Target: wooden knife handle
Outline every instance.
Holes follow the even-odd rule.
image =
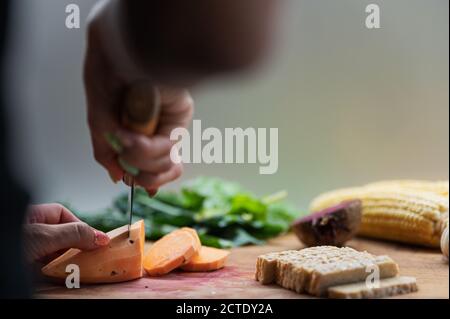
[[[161,108],[161,103],[160,94],[158,88],[147,82],[138,82],[131,86],[128,90],[125,95],[123,108],[121,112],[121,119],[123,126],[135,132],[149,136],[153,135],[157,127],[160,108]],[[134,178],[129,174],[125,174],[123,181],[128,185],[132,185],[134,182]]]
[[[124,105],[122,110],[121,119],[123,124],[126,128],[138,133],[140,133],[149,136],[153,135],[156,130],[161,101],[159,91],[155,86],[147,82],[138,82],[131,86],[125,94]]]

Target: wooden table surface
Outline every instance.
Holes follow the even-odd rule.
[[[80,289],[68,289],[64,286],[46,284],[39,287],[36,296],[38,298],[161,298],[165,299],[178,298],[188,299],[203,298],[310,298],[310,296],[297,294],[293,292],[274,285],[264,286],[254,280],[254,270],[257,256],[269,252],[303,248],[294,235],[290,234],[275,239],[262,246],[250,246],[233,249],[225,268],[215,272],[201,273],[174,272],[162,277],[146,277],[125,283],[96,285],[82,285]],[[379,241],[358,238],[349,242],[348,245],[358,250],[365,250],[376,255],[387,254],[399,264],[401,275],[413,276],[417,278],[419,291],[411,294],[398,296],[396,298],[449,298],[449,267],[447,262],[439,251]]]

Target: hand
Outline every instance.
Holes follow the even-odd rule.
[[[26,257],[29,262],[36,262],[53,255],[63,250],[71,248],[78,248],[82,250],[92,250],[108,244],[110,240],[106,234],[92,228],[87,224],[82,222],[66,208],[59,204],[44,204],[30,206],[26,219],[24,227],[24,235],[25,251]]]
[[[123,94],[133,76],[125,71],[127,68],[120,65],[121,61],[109,61],[107,51],[102,45],[95,19],[90,24],[88,34],[88,45],[85,58],[84,75],[84,80],[87,97],[87,105],[88,121],[95,158],[109,173],[112,180],[116,182],[122,179],[125,173],[124,169],[119,163],[119,158],[124,162],[138,169],[139,173],[135,178],[135,182],[145,188],[150,194],[155,193],[160,186],[173,180],[180,176],[182,172],[182,164],[174,164],[170,158],[170,150],[174,142],[170,141],[170,134],[173,129],[179,127],[187,127],[192,117],[193,109],[193,101],[188,91],[183,89],[159,87],[162,102],[158,126],[155,134],[151,137],[133,133],[124,129],[120,124],[119,117]],[[111,134],[116,137],[120,143],[115,148],[110,145],[104,135]]]

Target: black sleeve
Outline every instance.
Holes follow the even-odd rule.
[[[5,119],[5,109],[3,92],[5,75],[3,71],[3,64],[6,42],[9,5],[9,0],[1,0],[0,3],[0,298],[25,298],[31,296],[29,273],[25,268],[23,260],[23,249],[21,232],[23,220],[27,205],[29,200],[27,192],[20,186],[16,182],[11,173],[8,158],[9,151],[7,122]]]

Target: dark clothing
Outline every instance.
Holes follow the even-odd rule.
[[[21,227],[25,213],[27,204],[29,199],[27,193],[17,183],[13,177],[10,169],[10,165],[8,157],[9,151],[9,146],[8,125],[12,125],[6,119],[4,93],[6,75],[4,73],[3,63],[5,54],[9,5],[9,0],[1,0],[0,3],[0,298],[20,298],[29,297],[31,290],[29,284],[30,273],[25,270],[22,253],[22,248]]]

